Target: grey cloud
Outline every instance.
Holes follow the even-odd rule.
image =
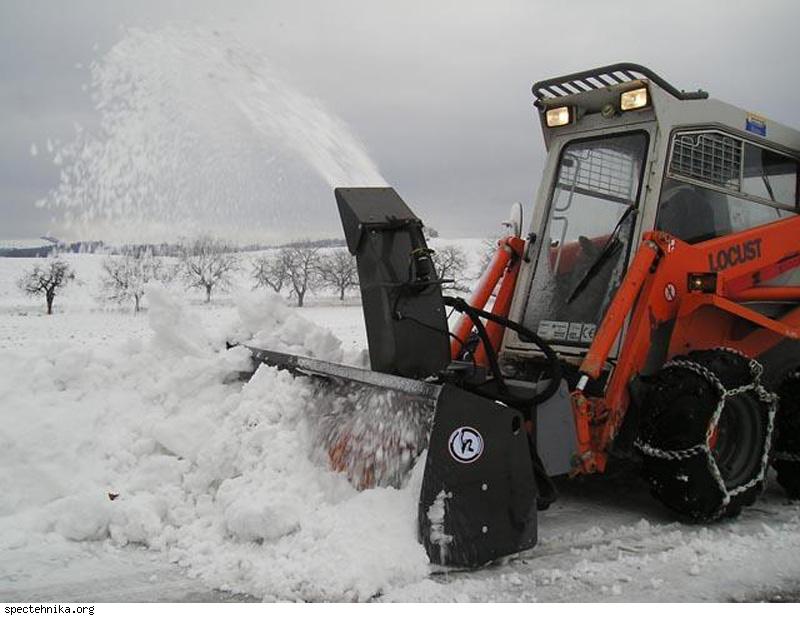
[[[91,61],[95,42],[101,53],[118,40],[124,26],[156,27],[167,22],[204,23],[230,32],[268,56],[279,71],[303,91],[322,100],[360,135],[384,174],[423,217],[447,235],[481,235],[505,215],[510,202],[521,199],[529,206],[538,184],[544,153],[529,88],[537,79],[625,59],[646,64],[683,89],[706,88],[714,96],[797,127],[800,91],[792,69],[798,50],[795,28],[800,19],[800,5],[790,0],[761,2],[753,6],[724,1],[620,2],[353,2],[118,2],[94,1],[63,3],[8,1],[0,5],[0,113],[5,120],[0,130],[0,227],[4,235],[28,235],[38,223],[45,232],[51,215],[33,210],[27,200],[52,188],[58,173],[44,163],[42,143],[48,135],[69,136],[73,121],[87,123],[94,117],[88,97],[79,87],[88,77],[73,65]],[[29,143],[40,143],[40,157],[30,159]]]

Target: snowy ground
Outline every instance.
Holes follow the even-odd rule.
[[[95,298],[100,257],[72,256],[82,284],[56,300],[56,314],[47,318],[38,302],[20,296],[12,282],[31,260],[0,260],[0,600],[107,601],[303,600],[476,601],[637,601],[736,600],[795,597],[800,587],[800,505],[787,503],[773,482],[762,499],[737,519],[709,527],[675,524],[649,496],[633,470],[620,469],[608,476],[560,481],[560,499],[539,517],[540,542],[533,551],[475,572],[432,573],[413,534],[419,468],[404,490],[378,489],[359,493],[316,461],[314,446],[313,402],[307,382],[267,368],[244,386],[233,377],[246,361],[237,350],[224,351],[224,340],[234,338],[336,360],[352,360],[365,344],[360,306],[317,298],[300,311],[260,294],[227,294],[208,306],[177,289],[148,291],[148,312],[138,315],[100,305]]]

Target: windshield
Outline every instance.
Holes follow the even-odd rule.
[[[638,133],[573,142],[563,149],[557,175],[557,181],[551,198],[548,218],[541,242],[528,303],[522,323],[549,342],[585,347],[591,344],[597,327],[625,272],[630,242],[636,219],[635,205],[639,194],[647,142],[646,134]]]

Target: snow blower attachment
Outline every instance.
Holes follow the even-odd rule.
[[[309,412],[314,422],[320,447],[332,469],[346,473],[352,484],[361,489],[376,486],[401,486],[423,451],[427,451],[418,511],[418,534],[433,564],[471,568],[533,546],[537,538],[536,513],[537,491],[528,436],[523,428],[524,418],[517,410],[449,383],[464,367],[451,363],[449,337],[442,292],[422,230],[422,224],[392,188],[338,188],[335,192],[349,250],[356,255],[372,371],[250,347],[254,360],[313,378],[315,389]]]

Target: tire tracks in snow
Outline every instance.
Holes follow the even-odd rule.
[[[535,548],[480,570],[465,572],[440,572],[426,582],[390,592],[384,600],[477,601],[615,601],[717,601],[742,600],[779,594],[781,590],[792,591],[800,578],[800,504],[788,503],[777,486],[772,484],[763,498],[736,519],[705,526],[674,522],[648,497],[646,489],[628,477],[630,492],[622,497],[615,478],[593,480],[590,486],[562,486],[561,501],[540,516],[540,542]]]

